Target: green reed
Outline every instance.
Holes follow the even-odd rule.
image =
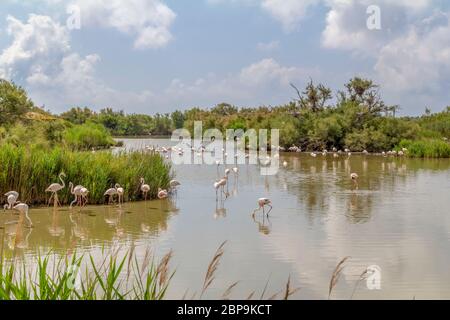
[[[426,158],[450,158],[450,144],[446,141],[441,140],[437,139],[424,139],[415,141],[407,140],[402,140],[399,147],[408,149],[406,154],[411,157]]]
[[[64,256],[59,256],[48,254],[42,257],[38,256],[34,271],[27,267],[24,262],[6,261],[3,257],[0,263],[0,300],[122,300],[126,299],[135,300],[160,300],[164,298],[167,288],[175,272],[169,272],[170,253],[163,257],[158,263],[146,253],[145,261],[140,265],[133,249],[121,256],[117,253],[112,252],[103,257],[103,261],[95,262],[91,255],[87,260],[85,256],[78,256],[74,253],[72,257]],[[128,260],[128,266],[127,277],[124,276],[125,267]]]
[[[89,204],[100,204],[105,202],[104,192],[118,182],[125,190],[125,201],[142,199],[139,180],[142,176],[150,187],[149,196],[154,198],[157,194],[158,188],[167,188],[171,178],[171,168],[159,154],[140,151],[115,153],[105,151],[97,152],[89,152],[73,151],[63,148],[56,148],[49,150],[23,146],[19,147],[7,144],[0,147],[0,193],[14,190],[20,193],[20,201],[32,204],[44,204],[49,197],[45,190],[50,184],[56,182],[61,183],[58,178],[59,172],[64,172],[66,176],[65,181],[67,187],[57,194],[62,204],[71,203],[74,197],[68,187],[68,183],[72,182],[76,185],[82,185],[89,189]]]

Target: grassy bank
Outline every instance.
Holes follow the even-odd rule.
[[[76,185],[81,184],[90,190],[89,199],[89,204],[99,204],[104,203],[104,192],[118,182],[125,190],[125,200],[136,200],[140,198],[139,183],[140,177],[144,177],[151,188],[148,196],[156,197],[158,187],[167,188],[170,180],[170,166],[157,154],[140,152],[122,153],[115,155],[110,152],[89,152],[73,151],[63,148],[55,148],[51,150],[5,144],[0,149],[0,190],[5,191],[14,190],[20,192],[20,200],[32,204],[45,204],[49,194],[44,191],[52,182],[60,182],[57,175],[63,171],[66,175],[65,181],[67,186],[70,181]],[[65,205],[74,199],[67,187],[58,194],[60,199]]]
[[[446,141],[435,139],[422,139],[414,141],[408,140],[403,140],[399,143],[400,148],[407,148],[407,155],[412,157],[427,158],[450,158],[450,144]]]

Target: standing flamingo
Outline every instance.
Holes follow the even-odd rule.
[[[81,195],[82,208],[83,207],[84,207],[88,201],[88,197],[89,191],[87,188],[83,187],[82,187],[80,191]]]
[[[263,214],[267,214],[266,215],[268,218],[269,214],[269,213],[272,209],[271,200],[267,198],[259,198],[258,201],[258,208],[253,211],[252,216],[254,217],[256,212],[262,209],[263,210]],[[269,208],[270,207],[269,211],[266,213],[265,212],[265,208],[266,204]]]
[[[119,205],[123,204],[124,190],[117,182],[115,185],[116,191],[117,189],[118,201]]]
[[[23,203],[18,203],[12,208],[18,211],[22,214],[24,214],[26,219],[27,219],[30,229],[33,225],[31,219],[30,219],[28,214],[29,210],[29,206],[27,204]]]
[[[140,189],[144,196],[144,200],[147,200],[147,195],[150,190],[150,186],[147,184],[145,184],[145,182],[144,178],[141,178],[140,181],[141,184]]]
[[[218,160],[215,161],[217,167],[216,168],[217,173],[217,177],[219,177],[219,173],[220,161]]]
[[[351,173],[350,177],[353,182],[355,189],[358,189],[358,174],[356,173]]]
[[[78,203],[76,204],[81,206],[81,197],[82,197],[81,193],[81,189],[85,187],[78,185],[74,187],[74,184],[71,182],[69,182],[69,185],[70,193],[74,195],[75,197],[75,198],[70,204],[70,208],[72,208],[73,204]]]
[[[54,204],[55,208],[58,204],[60,205],[60,202],[59,202],[57,192],[65,188],[65,183],[62,177],[66,177],[66,176],[62,171],[59,175],[59,178],[62,183],[62,184],[57,183],[53,183],[44,191],[49,192],[51,192],[51,195],[48,202],[48,205],[50,205],[50,200],[51,202],[52,197],[54,197]]]
[[[7,204],[4,205],[4,209],[12,209],[15,204],[16,203],[19,196],[19,193],[15,191],[10,191],[5,194],[5,195],[7,198]]]
[[[217,192],[220,187],[221,191],[221,194],[224,193],[227,199],[228,195],[229,194],[224,191],[224,189],[225,185],[227,185],[227,178],[225,175],[223,178],[219,180],[214,183],[214,187],[216,190],[216,201],[217,199]]]

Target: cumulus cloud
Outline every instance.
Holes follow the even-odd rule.
[[[36,64],[40,65],[44,68],[51,68],[55,59],[59,59],[63,55],[70,50],[68,31],[57,22],[53,21],[50,17],[31,14],[25,24],[11,15],[7,17],[7,34],[13,38],[12,44],[4,50],[0,56],[0,77],[9,78],[16,76],[18,72],[22,71],[26,72],[28,69],[37,68]]]
[[[226,3],[247,5],[260,7],[264,11],[271,15],[276,20],[281,23],[285,31],[289,32],[292,31],[298,27],[300,22],[306,15],[309,8],[319,3],[324,0],[206,0],[207,3],[212,4],[219,4]]]
[[[116,91],[99,80],[96,74],[96,67],[101,59],[98,54],[90,54],[83,57],[70,49],[70,34],[65,27],[48,16],[31,14],[25,23],[12,16],[7,16],[7,31],[12,40],[11,44],[3,50],[0,56],[0,77],[17,81],[25,86],[36,103],[49,106],[60,111],[72,105],[99,105],[104,106],[114,102],[119,106],[123,106],[129,103],[141,103],[153,94],[149,90],[138,93]]]
[[[274,59],[268,58],[252,64],[242,69],[240,73],[239,78],[243,84],[255,86],[274,82],[284,86],[289,85],[289,82],[296,80],[303,77],[307,76],[305,71],[299,68],[295,67],[286,67],[282,66],[276,61]]]
[[[263,0],[261,3],[262,8],[272,15],[275,19],[279,21],[287,31],[291,31],[297,27],[299,22],[304,18],[306,14],[308,9],[312,6],[318,4],[321,0],[301,0],[303,1],[295,0]]]
[[[113,28],[122,33],[134,36],[135,38],[134,47],[138,49],[157,48],[166,46],[173,37],[170,31],[170,27],[175,19],[176,15],[166,4],[159,0],[130,0],[126,1],[116,0],[99,0],[95,1],[89,0],[74,0],[71,5],[77,5],[81,10],[81,16],[83,25],[95,25]]]
[[[404,35],[386,44],[380,51],[375,68],[383,83],[387,84],[393,90],[401,91],[404,90],[413,90],[417,91],[426,90],[436,91],[441,90],[448,90],[448,86],[450,81],[450,21],[447,15],[446,23],[437,25],[430,28],[422,26],[411,26],[409,31]]]
[[[291,89],[288,82],[294,82],[304,84],[307,79],[311,76],[318,76],[319,72],[314,69],[306,69],[290,66],[284,66],[272,58],[266,58],[241,68],[238,72],[232,73],[224,77],[220,77],[214,74],[210,74],[187,83],[175,78],[165,92],[164,97],[171,100],[162,103],[163,105],[202,106],[210,106],[222,101],[228,102],[239,105],[258,105],[282,103],[291,98]]]
[[[322,34],[322,45],[327,48],[350,50],[354,50],[364,54],[377,54],[379,49],[388,41],[399,35],[404,34],[407,30],[409,25],[418,19],[422,13],[428,12],[431,0],[407,1],[369,0],[328,0],[326,3],[329,8],[326,18],[326,26]],[[381,15],[381,30],[369,30],[366,23],[369,16],[366,11],[368,7],[373,5],[379,6]]]

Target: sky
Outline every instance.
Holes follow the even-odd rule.
[[[25,88],[35,103],[55,113],[60,113],[74,106],[87,106],[95,110],[109,107],[129,113],[163,113],[195,107],[211,107],[222,102],[244,107],[284,104],[296,97],[290,82],[301,88],[311,79],[337,90],[343,89],[345,83],[354,76],[370,78],[380,86],[380,92],[386,103],[400,105],[402,115],[420,115],[427,107],[434,111],[440,111],[450,104],[450,3],[443,0],[221,0],[50,0],[34,1],[2,0],[0,7],[0,78],[11,80]]]

